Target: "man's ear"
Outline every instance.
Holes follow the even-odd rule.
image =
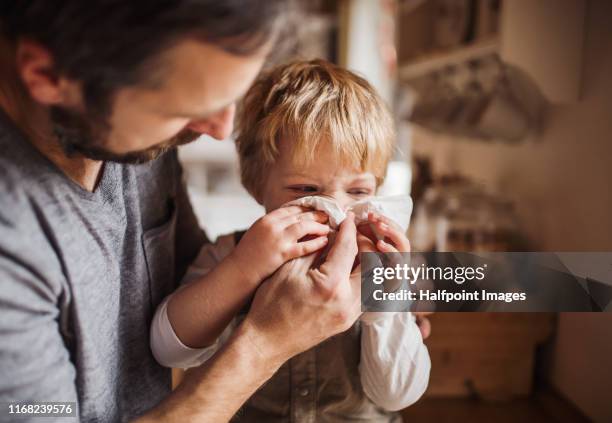
[[[70,103],[69,99],[74,97],[72,90],[75,89],[74,84],[64,78],[60,78],[56,71],[53,58],[51,52],[40,44],[31,40],[23,39],[18,41],[16,52],[16,61],[17,71],[27,91],[34,100],[44,105],[67,105]]]

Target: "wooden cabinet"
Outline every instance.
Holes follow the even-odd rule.
[[[529,395],[532,390],[536,347],[551,336],[554,325],[554,314],[550,313],[437,313],[431,316],[432,334],[426,341],[432,361],[431,379],[425,396],[434,397],[463,397],[474,396],[489,400],[500,400]]]

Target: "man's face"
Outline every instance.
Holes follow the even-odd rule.
[[[204,133],[220,140],[228,137],[232,130],[236,100],[248,89],[265,60],[267,49],[249,56],[234,55],[212,45],[187,39],[161,55],[159,69],[151,69],[151,73],[158,83],[151,87],[128,87],[120,89],[114,95],[110,115],[103,120],[72,109],[53,107],[50,113],[60,142],[67,151],[81,154],[92,159],[125,162],[142,162],[152,159],[172,147],[192,141]]]

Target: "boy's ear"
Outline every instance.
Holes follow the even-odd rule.
[[[80,94],[78,84],[58,75],[55,66],[53,57],[50,51],[40,44],[34,41],[26,39],[20,39],[17,44],[16,53],[16,67],[19,75],[25,88],[32,98],[37,102],[47,106],[56,105],[74,106]]]

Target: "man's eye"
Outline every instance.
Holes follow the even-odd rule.
[[[318,191],[318,187],[309,185],[298,185],[296,186],[290,186],[289,189],[295,192],[304,193],[314,193]]]

